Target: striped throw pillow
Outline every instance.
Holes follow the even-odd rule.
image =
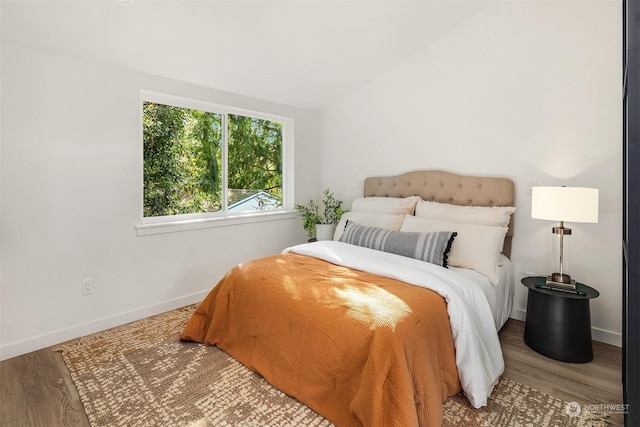
[[[426,232],[404,232],[360,225],[348,219],[345,228],[339,241],[376,250],[383,251],[424,261],[447,268],[447,258],[454,239],[457,233],[448,231]]]

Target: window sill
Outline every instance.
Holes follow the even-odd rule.
[[[141,223],[136,226],[136,236],[142,236],[169,233],[187,231],[210,228],[223,227],[262,222],[286,220],[298,217],[298,213],[287,211],[279,211],[277,212],[240,214],[221,217],[205,218],[163,222],[157,223]]]

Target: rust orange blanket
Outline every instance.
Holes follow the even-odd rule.
[[[284,392],[296,398],[339,426],[439,426],[442,422],[442,402],[461,389],[455,361],[455,351],[445,302],[441,296],[429,290],[372,274],[334,265],[312,257],[289,253],[259,259],[241,264],[229,271],[198,307],[180,338],[218,346]]]

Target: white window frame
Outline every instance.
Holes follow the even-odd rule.
[[[140,205],[139,222],[136,226],[136,235],[141,236],[146,235],[234,225],[295,218],[296,214],[292,212],[294,197],[293,180],[294,170],[293,159],[294,131],[294,122],[292,118],[246,109],[213,103],[205,101],[150,91],[142,90],[140,94],[139,120],[140,126],[140,162],[141,172],[144,160],[143,147],[143,102],[150,102],[203,111],[223,115],[223,142],[222,155],[223,187],[222,194],[223,202],[221,211],[215,212],[144,217],[143,208],[144,201],[143,197],[144,185],[142,172],[140,176]],[[262,211],[229,212],[227,204],[227,161],[227,120],[229,114],[248,116],[282,123],[282,191],[283,199],[281,208]]]

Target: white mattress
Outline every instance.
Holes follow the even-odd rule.
[[[448,268],[457,272],[477,284],[485,295],[489,303],[497,330],[501,328],[509,317],[513,306],[514,280],[513,266],[510,260],[504,255],[500,253],[499,266],[499,280],[497,285],[492,284],[487,277],[471,269],[452,267]]]

